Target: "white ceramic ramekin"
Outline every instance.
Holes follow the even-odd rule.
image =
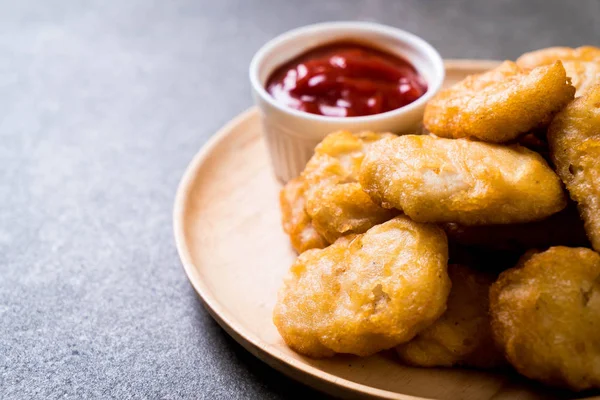
[[[348,130],[354,132],[366,130],[406,133],[416,128],[421,122],[426,102],[439,91],[444,79],[444,65],[439,53],[428,43],[422,39],[405,31],[391,27],[373,23],[361,22],[332,22],[312,25],[292,30],[277,37],[265,44],[255,55],[250,64],[249,75],[255,101],[261,111],[265,136],[272,160],[275,174],[284,183],[300,174],[313,152],[314,147],[329,133],[338,130]],[[428,86],[427,92],[413,103],[395,110],[375,115],[356,117],[331,117],[312,114],[289,108],[277,102],[265,89],[266,82],[270,75],[277,67],[310,49],[321,45],[341,40],[356,40],[401,56],[412,64],[426,81]]]

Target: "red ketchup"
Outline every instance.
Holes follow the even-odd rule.
[[[415,101],[427,91],[426,83],[410,63],[398,56],[360,44],[351,42],[335,42],[308,51],[276,69],[267,80],[266,89],[277,101],[291,108],[314,114],[335,117],[348,117],[378,114],[402,107]]]

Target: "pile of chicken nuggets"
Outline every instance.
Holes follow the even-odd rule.
[[[388,133],[352,133],[345,131],[331,133],[317,147],[301,176],[287,183],[280,195],[283,227],[298,255],[280,291],[272,319],[289,348],[309,357],[330,357],[337,353],[365,356],[393,348],[403,364],[425,367],[505,368],[510,366],[531,379],[579,391],[600,387],[600,134],[600,48],[588,47],[550,48],[524,54],[515,62],[507,61],[489,72],[471,76],[436,95],[427,105],[423,122],[427,133],[398,136]]]

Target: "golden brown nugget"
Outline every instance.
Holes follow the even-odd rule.
[[[362,163],[360,181],[363,188],[375,202],[387,208],[396,207],[417,222],[453,222],[469,225],[521,223],[543,219],[563,209],[566,205],[566,198],[559,179],[539,154],[518,145],[505,146],[459,139],[445,139],[432,136],[407,135],[394,138],[386,138],[373,145]]]
[[[307,165],[301,175],[308,183],[310,188],[314,190],[317,186],[325,184],[334,184],[348,182],[358,182],[360,168],[366,152],[373,144],[385,138],[397,137],[390,133],[378,133],[367,131],[356,133],[352,133],[348,131],[337,131],[328,135],[316,146],[314,156],[308,161]]]
[[[575,61],[564,61],[563,64],[567,74],[567,76],[571,78],[572,85],[576,88],[575,96],[580,96],[587,92],[592,87],[600,82],[600,61],[593,62]]]
[[[373,203],[362,190],[357,182],[358,171],[363,158],[365,149],[372,143],[382,138],[395,135],[366,132],[355,134],[346,131],[339,131],[329,135],[315,148],[315,154],[311,159],[300,177],[294,179],[286,184],[280,193],[280,205],[282,212],[282,223],[285,231],[289,236],[295,250],[300,253],[312,248],[323,248],[344,234],[351,233],[363,233],[371,227],[394,217],[397,213],[384,209]]]
[[[506,61],[498,67],[485,73],[471,76],[447,89],[440,91],[426,106],[424,117],[424,125],[431,132],[440,137],[455,138],[473,138],[488,142],[501,143],[513,140],[531,130],[548,124],[555,113],[559,111],[574,97],[575,89],[568,81],[565,70],[560,62],[528,71],[522,69],[512,62]]]
[[[595,250],[600,252],[600,84],[589,90],[585,95],[575,100],[556,116],[548,130],[548,138],[551,156],[557,169],[558,174],[564,183],[571,197],[577,203],[588,236]]]
[[[541,66],[552,64],[560,60],[563,64],[567,76],[571,78],[572,84],[576,89],[576,97],[581,95],[600,80],[600,48],[589,46],[578,47],[580,48],[558,47],[553,47],[526,53],[519,57],[516,62],[518,66],[526,69],[530,69]]]
[[[452,284],[452,288],[448,298],[446,312],[434,323],[422,331],[409,342],[399,345],[396,349],[402,361],[413,366],[428,367],[449,367],[457,365],[479,368],[492,368],[504,365],[506,361],[494,342],[492,335],[489,313],[489,289],[494,280],[494,275],[475,270],[463,265],[453,264],[448,266],[448,271]]]
[[[600,48],[591,46],[583,46],[578,48],[560,47],[552,47],[529,52],[522,55],[516,60],[516,64],[520,67],[530,69],[544,65],[552,64],[559,60],[564,61],[596,61],[600,62]]]
[[[374,203],[362,189],[358,181],[359,170],[366,150],[376,142],[386,137],[396,137],[392,134],[386,133],[363,132],[354,134],[347,131],[339,131],[329,135],[316,147],[314,156],[309,161],[301,176],[306,183],[306,198],[305,209],[318,233],[331,242],[344,235],[352,233],[363,233],[370,228],[394,217],[398,212],[385,209]]]
[[[313,248],[324,248],[329,244],[315,229],[312,224],[310,216],[305,212],[305,182],[300,176],[288,182],[283,188],[280,193],[280,206],[282,214],[282,223],[284,231],[289,235],[291,243],[295,250],[300,253]]]
[[[515,267],[502,273],[497,282],[492,285],[490,293],[490,309],[494,336],[513,366],[523,375],[552,385],[563,386],[576,390],[600,387],[600,255],[589,249],[583,248],[553,247],[543,253],[525,255]]]
[[[323,250],[310,250],[301,254],[293,265],[279,293],[272,320],[289,347],[302,354],[313,357],[327,357],[339,352],[367,356],[410,340],[420,331],[432,323],[445,311],[450,282],[447,273],[447,242],[444,232],[435,225],[416,223],[403,215],[372,228],[363,234],[344,236]]]
[[[306,209],[312,220],[313,225],[331,244],[341,236],[351,233],[362,233],[374,226],[389,220],[399,213],[394,210],[385,209],[374,203],[364,191],[358,182],[331,185],[325,185],[318,190],[313,191],[306,205]]]

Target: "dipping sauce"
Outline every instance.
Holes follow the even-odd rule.
[[[353,42],[336,42],[312,49],[276,69],[268,79],[266,89],[277,101],[291,108],[314,114],[336,117],[348,117],[378,114],[402,107],[415,101],[427,91],[427,85],[412,65],[400,57],[365,45]]]

